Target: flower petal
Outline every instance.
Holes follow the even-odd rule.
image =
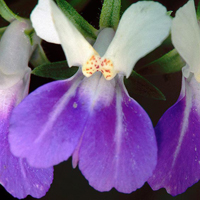
[[[22,101],[14,110],[10,122],[11,120],[9,139],[11,146],[11,150],[13,154],[19,157],[26,157],[30,165],[36,167],[48,167],[68,159],[74,150],[84,129],[86,121],[95,100],[104,91],[98,90],[98,95],[94,92],[98,86],[99,81],[98,77],[100,73],[97,73],[90,78],[85,78],[82,74],[80,69],[75,76],[65,81],[55,81],[39,88]],[[106,90],[108,100],[104,99],[104,104],[112,97],[110,94],[110,90]],[[107,82],[103,83],[107,85]]]
[[[47,16],[51,14],[51,19],[54,24],[55,27],[61,44],[65,53],[69,66],[80,66],[84,64],[92,55],[96,54],[96,52],[94,49],[82,35],[71,22],[62,12],[52,0],[45,0],[45,1],[49,8],[48,7],[48,12]],[[44,14],[45,16],[46,10],[45,5],[43,6],[43,2],[44,0],[40,0],[39,5],[40,8],[40,3],[42,3],[41,7],[43,7],[43,11],[45,12]],[[48,29],[45,29],[42,25],[39,29],[39,31],[41,30],[46,33]],[[40,24],[40,20],[38,24]],[[36,31],[37,33],[37,28]]]
[[[81,101],[76,94],[77,87],[84,77],[79,71],[73,78],[63,81],[56,81],[45,85],[39,88],[22,101],[13,112],[11,120],[9,139],[11,146],[11,150],[13,154],[19,157],[26,157],[31,166],[44,168],[52,166],[68,159],[78,142],[84,126],[84,118],[87,117],[88,113],[87,107],[89,103]],[[78,106],[78,101],[81,104]],[[83,106],[79,106],[83,103]]]
[[[139,104],[129,97],[123,85],[122,80],[117,77],[111,81],[107,81],[102,77],[99,82],[91,112],[85,125],[79,152],[79,167],[91,186],[100,191],[107,191],[114,187],[120,192],[129,193],[142,186],[147,179],[151,176],[157,161],[157,147],[154,132],[151,121],[146,113]],[[76,150],[75,161],[77,161],[77,148]]]
[[[28,195],[38,198],[43,197],[49,188],[53,178],[53,168],[43,169],[38,169],[30,167],[25,160],[16,157],[11,153],[8,141],[8,136],[9,120],[13,109],[21,100],[28,92],[28,88],[30,76],[30,70],[29,73],[25,76],[24,80],[21,80],[13,86],[4,90],[0,90],[0,96],[1,100],[0,105],[0,174],[1,174],[0,178],[0,182],[9,193],[16,197],[21,199],[26,197]]]
[[[30,28],[30,24],[26,21],[18,22],[20,21],[13,21],[8,27],[2,37],[0,43],[0,89],[3,89],[8,88],[17,83],[19,80],[23,78],[24,74],[28,71],[29,71],[28,65],[28,61],[33,49],[28,38],[24,33],[24,30]]]
[[[172,40],[173,44],[179,53],[183,58],[185,60],[189,67],[191,72],[197,73],[197,75],[200,74],[200,70],[199,66],[200,60],[200,29],[197,21],[195,8],[193,0],[191,0],[182,7],[176,12],[176,15],[172,23]],[[187,79],[187,74],[184,74],[186,77]],[[200,82],[200,78],[199,76],[199,80]]]
[[[160,4],[156,2],[137,2],[128,8],[123,15],[118,26],[115,37],[113,39],[104,57],[111,59],[114,64],[114,69],[124,74],[128,77],[137,61],[141,58],[160,45],[164,39],[168,36],[170,28],[171,22],[170,18],[166,12],[166,8]]]
[[[200,125],[200,102],[200,96],[199,92],[200,88],[200,85],[193,76],[191,80],[183,78],[182,91],[179,100],[172,107],[168,109],[159,121],[155,129],[157,135],[158,151],[158,163],[153,175],[148,181],[151,187],[155,190],[159,189],[162,187],[166,188],[167,192],[174,196],[178,194],[183,193],[187,188],[191,186],[195,183],[200,179],[200,137],[199,133]]]
[[[53,43],[59,44],[61,43],[56,29],[55,26],[52,15],[51,14],[51,8],[50,1],[48,0],[39,0],[37,5],[32,12],[30,16],[31,21],[33,26],[37,33],[37,35],[48,42]]]
[[[96,98],[102,93],[107,92],[107,100],[104,95],[104,103],[109,102],[109,99],[112,98],[110,90],[102,91],[99,89],[97,94],[94,92],[98,86],[99,82],[99,78],[96,78],[102,73],[96,73],[90,78],[85,78],[82,74],[80,69],[75,76],[70,79],[63,81],[55,81],[39,88],[22,101],[14,110],[10,122],[11,120],[9,139],[12,153],[16,156],[27,158],[29,165],[36,167],[48,167],[59,163],[67,159],[73,152],[78,143],[80,136],[84,130],[85,124],[90,113]],[[109,82],[105,81],[104,84],[112,84]]]
[[[91,78],[88,84],[88,78],[82,83],[83,76],[80,71],[74,76],[74,77],[65,81],[57,81],[46,85],[40,88],[28,96],[13,112],[11,120],[10,136],[11,148],[13,152],[16,156],[27,157],[31,165],[38,167],[47,167],[58,163],[68,158],[72,153],[74,148],[73,146],[77,144],[89,112],[89,108],[92,103],[87,100],[92,98],[86,96],[84,100],[82,96],[87,94],[88,89],[91,91],[93,92],[98,83],[98,80],[96,81]],[[80,84],[82,85],[81,94],[77,88],[80,88]],[[22,119],[26,116],[26,120]],[[85,84],[89,87],[87,88]]]
[[[23,159],[19,158],[13,156],[9,149],[8,140],[7,143],[2,143],[1,148],[5,148],[3,150],[4,155],[1,158],[0,170],[1,172],[1,179],[0,177],[1,185],[12,195],[20,199],[24,198],[29,195],[30,195],[36,198],[40,198],[44,196],[49,189],[53,179],[53,167],[45,169],[35,168],[29,166],[27,162]]]

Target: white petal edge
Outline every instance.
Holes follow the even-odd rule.
[[[197,76],[200,72],[200,29],[197,21],[195,8],[193,0],[189,0],[186,4],[177,11],[175,17],[172,22],[172,31],[171,29],[172,37],[172,42],[178,52],[186,62],[188,64],[190,72],[194,72]]]
[[[7,28],[2,37],[0,43],[0,89],[5,89],[10,87],[16,84],[19,80],[23,78],[25,73],[29,70],[28,66],[28,62],[31,54],[34,49],[34,46],[31,46],[30,42],[28,38],[24,33],[25,28],[30,30],[31,26],[29,21],[22,21],[20,22],[16,20],[11,23]]]
[[[62,12],[52,0],[46,0],[50,2],[51,10],[51,14],[58,34],[60,39],[61,44],[66,56],[68,63],[69,66],[80,66],[84,64],[92,55],[96,54],[96,52],[94,49],[82,35],[71,22]]]
[[[121,19],[117,29],[116,34],[107,51],[104,56],[105,57],[111,59],[114,64],[115,70],[123,73],[128,77],[131,73],[134,66],[138,60],[160,45],[163,41],[169,34],[171,23],[171,19],[168,15],[165,7],[159,3],[155,2],[138,2],[133,4],[126,10]]]
[[[32,12],[30,16],[31,21],[34,28],[38,36],[42,38],[44,40],[51,43],[60,44],[60,40],[55,27],[53,19],[51,13],[51,8],[49,0],[39,0],[37,5]]]

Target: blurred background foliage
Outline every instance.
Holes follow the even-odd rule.
[[[173,197],[166,193],[165,189],[161,189],[157,191],[152,191],[148,184],[146,182],[143,187],[130,194],[122,194],[113,189],[109,192],[99,192],[90,187],[86,179],[82,175],[78,168],[74,169],[72,168],[71,159],[54,167],[55,170],[54,175],[54,180],[49,191],[44,198],[40,198],[43,200],[80,200],[78,199],[87,200],[162,200],[200,200],[200,182],[195,184],[184,193],[175,197]],[[155,126],[159,119],[166,110],[175,103],[179,95],[181,84],[181,72],[176,72],[176,73],[164,75],[144,75],[144,77],[160,89],[166,97],[166,101],[162,101],[144,97],[134,93],[130,84],[127,89],[130,95],[139,102],[149,115],[154,125]],[[103,0],[67,0],[88,22],[98,29],[99,18]],[[5,1],[12,11],[21,16],[28,18],[32,10],[37,3],[37,0],[5,0]],[[154,51],[143,58],[136,64],[135,69],[139,71],[140,68],[146,64],[160,57],[169,51],[173,49],[169,36],[162,45]],[[42,45],[50,61],[60,61],[65,60],[65,57],[60,46],[43,42]],[[179,0],[175,1],[171,0],[159,0],[159,2],[166,6],[168,11],[173,11],[171,16],[174,16],[176,10],[187,2],[187,0]],[[52,80],[52,79],[43,78],[32,75],[32,78],[30,91],[32,91],[38,87]],[[4,200],[16,199],[6,192],[2,186],[0,189],[0,199],[6,199]],[[137,1],[133,0],[122,0],[122,5],[121,14],[125,11],[128,6]],[[2,19],[0,19],[0,28],[9,24]],[[28,196],[25,200],[32,200],[35,198]]]

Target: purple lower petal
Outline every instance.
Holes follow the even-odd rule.
[[[187,188],[191,186],[195,183],[200,179],[200,136],[199,132],[200,128],[200,85],[193,77],[185,80],[184,77],[182,86],[181,97],[172,107],[167,110],[158,123],[155,129],[157,137],[158,147],[158,163],[153,175],[148,181],[151,187],[155,190],[157,190],[163,187],[166,188],[167,192],[174,196],[178,194],[183,193]]]
[[[25,160],[16,157],[11,154],[8,141],[8,135],[9,123],[10,115],[15,105],[19,103],[26,93],[27,93],[28,89],[30,73],[25,76],[24,83],[21,79],[16,85],[8,89],[0,90],[0,96],[1,100],[0,105],[0,182],[5,188],[5,189],[15,197],[20,198],[25,198],[28,194],[34,197],[39,198],[45,195],[48,190],[53,179],[53,168],[43,169],[38,169],[30,167]]]
[[[98,97],[93,103],[90,114],[85,125],[83,136],[79,152],[79,167],[86,179],[88,179],[91,186],[100,191],[107,191],[114,187],[120,192],[129,193],[135,190],[143,185],[151,175],[157,161],[157,148],[155,136],[151,121],[146,113],[139,104],[129,97],[123,85],[122,81],[115,77],[115,82],[108,82],[102,77],[96,90],[96,96]],[[77,151],[76,153],[76,161],[77,159]]]
[[[78,142],[84,127],[84,118],[86,118],[88,114],[88,105],[87,101],[81,101],[80,97],[77,93],[77,88],[84,77],[78,72],[74,77],[65,81],[57,81],[44,85],[33,92],[15,109],[11,118],[11,124],[9,138],[11,149],[14,155],[27,158],[30,165],[36,167],[49,167],[68,159]]]
[[[93,187],[101,191],[105,191],[109,190],[113,187],[122,192],[129,193],[142,186],[147,179],[151,176],[157,160],[157,147],[154,132],[151,121],[145,111],[132,99],[127,94],[122,82],[118,77],[110,81],[108,81],[98,72],[89,78],[85,78],[78,72],[74,77],[65,81],[57,81],[46,85],[38,89],[27,97],[14,111],[11,121],[10,136],[11,149],[14,154],[21,157],[25,157],[32,166],[45,167],[53,165],[67,159],[73,152],[73,166],[75,167],[79,161],[80,169]]]

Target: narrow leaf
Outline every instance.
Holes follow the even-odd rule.
[[[108,27],[114,28],[116,31],[119,21],[120,17],[121,1],[122,0],[104,0],[104,1],[100,17],[100,28],[102,29]]]
[[[4,1],[5,0],[0,0],[0,14],[6,21],[11,22],[16,19],[19,20],[23,19],[11,11]]]
[[[200,21],[200,0],[198,3],[196,15],[197,15],[197,20]]]
[[[82,34],[85,38],[89,38],[90,39],[95,40],[97,36],[97,32],[99,32],[83,18],[68,2],[64,0],[56,0],[56,1],[58,5],[66,16],[67,17],[68,17],[71,21]]]
[[[66,61],[60,61],[62,62],[57,62],[45,64],[35,68],[32,72],[32,74],[43,77],[47,78],[51,78],[57,80],[61,80],[69,78],[73,75],[75,74],[78,69],[78,68],[75,67],[69,68]]]
[[[129,78],[124,80],[127,90],[131,92],[129,93],[133,93],[138,94],[145,97],[148,97],[159,100],[166,100],[166,99],[163,93],[155,86],[146,79],[134,71],[133,71],[130,77]]]
[[[181,57],[176,50],[177,49],[174,49],[172,50],[160,58],[146,65],[138,70],[136,71],[143,75],[160,74],[165,74],[174,73],[180,71],[185,65],[185,63]]]

